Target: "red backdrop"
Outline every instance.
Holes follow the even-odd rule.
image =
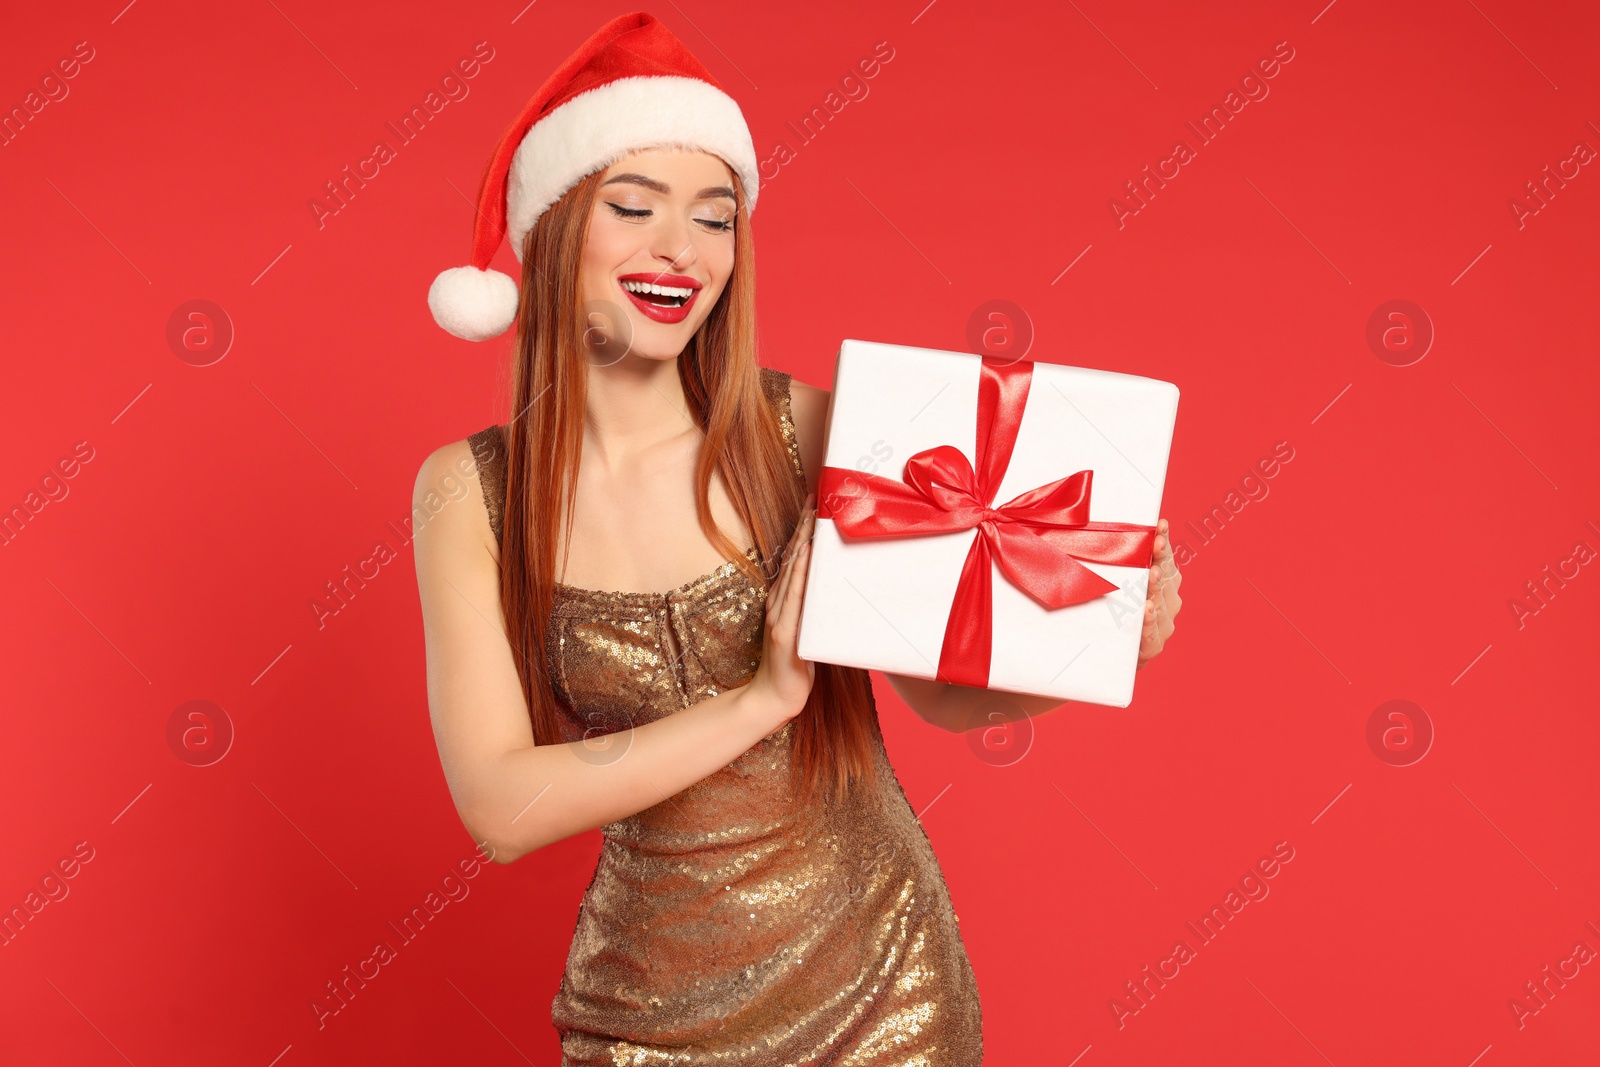
[[[990,1063],[1592,1064],[1600,1019],[1595,692],[1579,666],[1594,647],[1600,586],[1594,313],[1600,134],[1593,5],[1425,4],[964,4],[909,4],[687,5],[654,8],[740,100],[765,163],[757,228],[765,362],[826,388],[841,338],[964,349],[975,309],[1006,299],[1032,324],[1031,358],[1156,376],[1183,389],[1165,501],[1187,576],[1178,632],[1123,710],[1073,704],[1007,736],[949,735],[922,724],[877,680],[890,754],[941,858],[982,991]],[[472,194],[495,137],[539,82],[619,5],[215,5],[111,2],[13,15],[1,41],[7,357],[1,432],[6,715],[0,1061],[88,1064],[556,1063],[549,1012],[599,834],[451,881],[473,846],[451,807],[427,720],[420,611],[404,525],[416,468],[431,449],[501,419],[506,340],[473,346],[437,329],[423,299],[436,272],[467,261]],[[382,543],[396,555],[334,613],[313,606]],[[326,990],[383,940],[396,956],[341,1006]],[[432,92],[438,112],[408,141],[393,128]],[[191,701],[210,702],[210,733],[174,731]],[[440,909],[411,941],[394,928],[430,900]],[[1209,942],[1194,927],[1230,904],[1231,921]],[[208,328],[183,333],[191,301],[207,301]],[[328,197],[347,166],[370,177]]]

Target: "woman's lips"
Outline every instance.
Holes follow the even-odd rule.
[[[696,287],[682,305],[674,307],[654,304],[622,286],[619,280],[619,287],[638,309],[650,319],[667,324],[679,323],[686,319],[698,296],[700,289]]]

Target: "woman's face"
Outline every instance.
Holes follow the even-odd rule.
[[[597,362],[609,365],[629,353],[651,359],[669,359],[680,355],[719,298],[734,267],[736,205],[730,169],[719,157],[695,150],[652,149],[635,152],[607,168],[597,191],[580,269],[580,294],[589,328],[585,336]]]

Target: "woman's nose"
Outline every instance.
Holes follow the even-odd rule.
[[[655,255],[673,268],[694,262],[695,254],[693,242],[688,232],[686,223],[665,224],[656,235],[656,246],[653,250]]]
[[[692,242],[684,242],[675,246],[670,244],[661,246],[656,253],[658,258],[665,263],[668,268],[675,269],[680,269],[692,263],[694,259],[693,247]]]

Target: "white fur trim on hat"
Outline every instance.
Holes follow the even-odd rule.
[[[532,124],[515,151],[507,176],[507,230],[513,252],[520,263],[522,239],[546,209],[586,176],[641,148],[678,144],[714,153],[736,170],[743,185],[748,209],[754,210],[758,185],[758,162],[750,133],[737,103],[723,91],[699,78],[653,75],[618,78],[575,97]]]
[[[428,291],[428,304],[438,325],[453,335],[467,340],[482,341],[497,337],[509,328],[516,316],[518,295],[516,283],[511,277],[499,271],[464,266],[446,269],[435,278]]]

